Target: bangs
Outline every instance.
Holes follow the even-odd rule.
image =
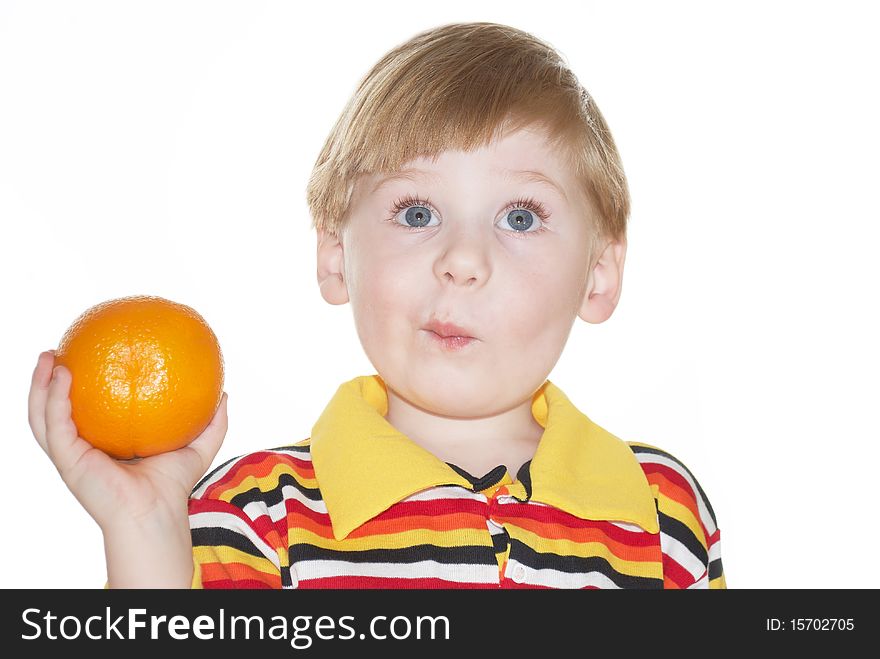
[[[334,127],[316,163],[307,192],[314,227],[337,233],[346,222],[354,185],[362,175],[397,172],[410,160],[421,157],[435,159],[446,150],[473,151],[520,129],[541,130],[552,149],[579,181],[581,196],[593,204],[602,230],[609,228],[602,216],[629,212],[625,180],[603,118],[580,83],[551,46],[533,36],[510,27],[487,23],[453,24],[424,32],[388,52],[365,76]]]

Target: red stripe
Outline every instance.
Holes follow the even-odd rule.
[[[664,465],[651,464],[652,468],[650,472],[646,471],[649,482],[651,482],[651,473],[659,474],[682,489],[688,496],[688,500],[683,502],[679,497],[668,495],[668,497],[685,506],[692,513],[695,519],[699,524],[704,536],[708,535],[704,521],[700,513],[697,497],[694,494],[693,490],[683,476],[677,471]],[[663,490],[662,483],[657,483],[661,488],[661,493]]]
[[[720,528],[716,527],[716,531],[712,535],[707,538],[707,548],[711,549],[714,544],[720,540]]]
[[[666,554],[663,557],[664,581],[664,588],[675,588],[682,589],[686,588],[694,583],[694,579],[688,571]]]
[[[234,580],[227,579],[223,580],[205,581],[202,586],[205,589],[272,589],[272,586],[257,580]]]
[[[541,590],[553,590],[553,588],[549,586],[534,584],[517,583],[510,579],[505,578],[501,587],[505,589],[518,589]]]
[[[483,516],[464,513],[450,513],[446,514],[412,516],[387,520],[375,518],[366,522],[361,526],[353,530],[347,537],[353,539],[362,538],[366,539],[377,538],[391,534],[397,534],[411,531],[416,532],[432,531],[439,532],[464,532],[468,531],[487,532],[486,520]]]
[[[481,515],[486,519],[489,508],[488,504],[470,499],[462,499],[450,498],[425,501],[403,501],[395,503],[375,518],[377,520],[384,520],[415,515],[433,515],[464,512]]]
[[[634,546],[644,546],[657,545],[657,534],[651,534],[642,530],[632,531],[621,528],[607,521],[595,520],[585,520],[555,508],[548,506],[533,505],[522,503],[514,504],[499,504],[499,509],[504,520],[516,524],[518,518],[528,519],[544,524],[558,524],[565,527],[575,529],[595,529],[601,531],[609,538],[619,543]]]
[[[466,583],[456,582],[435,578],[404,578],[382,577],[348,576],[338,576],[303,580],[299,581],[299,588],[306,589],[336,588],[341,589],[487,589],[498,588],[498,583]]]
[[[274,464],[276,460],[282,460],[284,456],[262,452],[256,452],[243,456],[230,466],[224,475],[209,485],[202,497],[220,498],[223,490],[229,489],[231,483],[241,480],[241,468],[248,466],[253,466],[268,461]],[[220,490],[220,494],[215,497],[214,493]]]
[[[689,493],[690,498],[696,503],[696,496],[690,484],[683,474],[677,470],[667,465],[655,463],[641,463],[646,476],[652,473],[660,473],[668,480]]]

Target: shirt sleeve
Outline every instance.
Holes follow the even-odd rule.
[[[206,477],[194,490],[189,501],[189,517],[193,548],[193,571],[192,588],[282,588],[282,572],[288,571],[287,543],[280,540],[288,535],[282,529],[287,520],[276,523],[270,518],[268,502],[274,488],[251,474],[247,468],[250,456],[246,456],[230,468],[228,463]]]
[[[654,493],[658,512],[665,588],[684,589],[723,589],[727,587],[721,559],[721,535],[711,503],[693,473],[679,460],[667,452],[649,445],[630,443]]]

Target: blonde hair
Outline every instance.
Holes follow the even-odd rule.
[[[396,172],[408,161],[418,156],[433,157],[448,149],[469,151],[489,144],[503,131],[529,127],[542,129],[580,183],[582,197],[591,203],[595,218],[594,235],[623,240],[630,208],[628,187],[617,149],[602,114],[562,58],[550,45],[517,28],[486,22],[450,24],[423,31],[385,54],[364,77],[332,129],[315,164],[306,191],[313,227],[337,235],[346,224],[353,188],[360,174]]]

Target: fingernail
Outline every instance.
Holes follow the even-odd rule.
[[[57,380],[58,371],[60,367],[58,366],[57,366],[53,368],[51,381],[54,382]]]

